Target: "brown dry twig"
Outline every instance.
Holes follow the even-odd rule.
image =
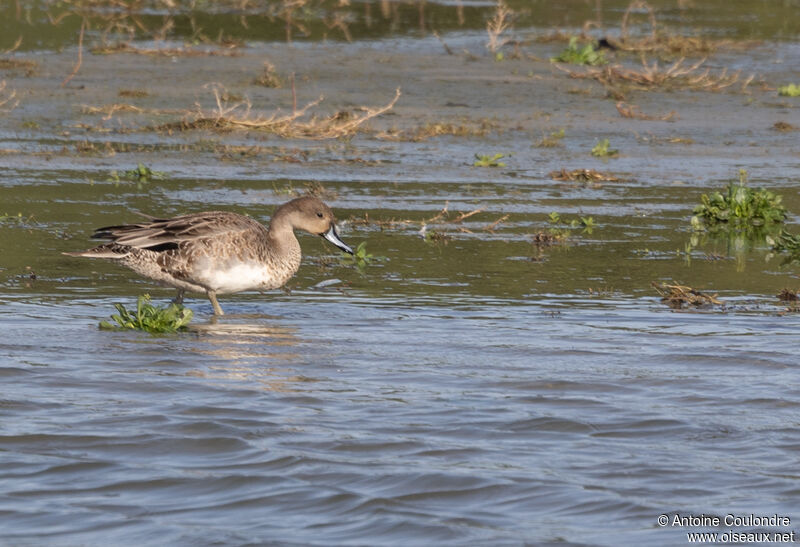
[[[77,60],[72,72],[61,82],[61,87],[65,87],[67,83],[71,81],[78,72],[82,64],[83,44],[83,40],[87,23],[85,15],[82,19],[78,41],[78,53]]]
[[[698,307],[705,307],[713,305],[721,305],[724,303],[716,298],[717,294],[712,295],[708,295],[690,287],[686,286],[663,283],[652,282],[651,285],[661,297],[661,301],[678,310],[686,304]]]
[[[639,120],[662,121],[675,121],[677,118],[677,114],[674,110],[668,113],[660,116],[653,116],[642,113],[639,109],[638,106],[629,104],[619,100],[615,105],[620,115],[625,118],[630,118]]]
[[[498,0],[496,6],[495,11],[492,17],[487,23],[487,31],[489,39],[486,46],[490,53],[495,54],[505,45],[509,42],[509,38],[501,38],[502,34],[513,26],[513,21],[514,11],[509,8],[503,0]]]
[[[5,79],[0,82],[0,112],[9,112],[15,108],[19,103],[18,99],[16,99],[16,91],[12,89],[7,89],[7,85]]]

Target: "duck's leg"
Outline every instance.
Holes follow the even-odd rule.
[[[224,313],[216,298],[216,292],[211,290],[207,290],[207,295],[213,307],[215,315],[221,316],[225,314]]]
[[[185,290],[183,289],[178,289],[177,295],[176,296],[173,300],[172,302],[177,305],[182,305],[184,300]]]

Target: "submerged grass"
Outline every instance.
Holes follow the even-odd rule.
[[[173,333],[184,330],[193,317],[193,312],[189,309],[173,303],[165,307],[156,307],[150,303],[150,296],[146,294],[138,297],[136,310],[132,311],[127,310],[123,304],[114,304],[119,313],[111,316],[116,325],[108,321],[100,321],[99,328],[105,330],[139,330],[151,333]]]

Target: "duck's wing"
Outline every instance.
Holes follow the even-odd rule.
[[[257,233],[266,230],[261,224],[249,217],[229,212],[211,211],[180,216],[170,219],[154,219],[143,223],[103,227],[95,230],[93,238],[111,241],[119,245],[141,249],[164,250],[175,248],[183,242],[234,237],[243,233],[253,231]]]

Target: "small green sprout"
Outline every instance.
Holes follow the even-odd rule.
[[[597,66],[607,64],[608,62],[603,51],[598,50],[595,45],[591,42],[582,47],[579,47],[577,37],[571,37],[567,48],[557,56],[551,58],[551,62],[556,62],[583,65]]]
[[[369,264],[375,261],[386,259],[385,257],[379,256],[375,256],[372,254],[367,252],[366,247],[366,241],[362,241],[356,248],[353,255],[342,252],[340,259],[344,263],[356,265],[361,271]]]
[[[561,222],[561,218],[559,213],[554,211],[548,215],[548,222],[552,223],[553,224],[557,224]]]
[[[779,87],[778,90],[778,94],[781,96],[796,97],[800,97],[800,85],[796,84],[788,84],[790,85]]]
[[[119,314],[110,316],[116,322],[116,326],[108,321],[100,321],[99,328],[103,330],[139,330],[151,333],[173,333],[180,330],[184,330],[193,317],[193,312],[189,309],[173,303],[165,307],[157,307],[150,304],[150,296],[146,294],[137,298],[137,307],[135,311],[128,311],[123,304],[114,304]]]
[[[476,160],[473,164],[473,166],[478,167],[504,167],[507,165],[499,160],[507,156],[501,153],[497,153],[492,156],[488,155],[480,154],[475,154],[475,158]]]
[[[610,149],[610,143],[608,138],[600,140],[592,149],[591,152],[592,156],[597,157],[613,157],[618,156],[619,151],[615,149]]]

